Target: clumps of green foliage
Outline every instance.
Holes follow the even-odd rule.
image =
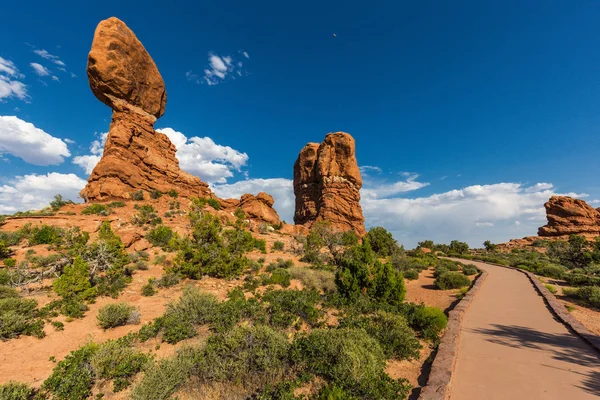
[[[303,267],[293,267],[289,270],[293,279],[297,279],[301,281],[304,288],[327,294],[328,293],[332,293],[336,290],[335,281],[335,274],[330,271],[319,269],[314,269]]]
[[[272,247],[272,251],[283,251],[285,246],[283,242],[281,241],[275,241]]]
[[[45,336],[43,329],[44,321],[40,317],[40,313],[37,307],[37,301],[33,299],[25,299],[21,298],[16,290],[7,286],[0,286],[0,339],[4,340],[8,339],[15,338],[21,335],[27,335],[41,338]]]
[[[91,389],[95,380],[95,375],[91,367],[91,361],[94,355],[98,350],[99,346],[93,343],[89,343],[76,350],[71,352],[66,358],[58,363],[54,369],[52,375],[43,383],[43,388],[51,393],[54,398],[61,400],[83,400],[88,398],[91,394]]]
[[[286,328],[292,326],[300,329],[302,321],[310,326],[314,327],[319,325],[323,312],[316,307],[320,299],[319,294],[313,290],[304,290],[268,290],[263,297],[263,301],[267,303],[267,312],[269,316],[269,324],[279,328]]]
[[[159,199],[164,194],[160,191],[155,189],[150,192],[150,197],[153,199]]]
[[[173,249],[177,247],[178,236],[169,226],[163,225],[159,225],[152,229],[146,234],[146,238],[152,245],[161,247],[164,249]]]
[[[199,209],[205,208],[203,207],[208,204],[211,207],[216,210],[220,210],[221,207],[219,202],[217,199],[211,198],[202,197],[200,198],[192,198],[192,204]]]
[[[136,191],[131,194],[131,199],[135,201],[140,201],[144,200],[144,191],[142,190],[138,190],[140,191]]]
[[[355,302],[362,296],[377,302],[393,305],[397,305],[403,302],[406,292],[402,273],[393,268],[390,263],[383,263],[376,259],[368,239],[364,239],[362,244],[353,247],[344,253],[339,262],[339,267],[336,272],[335,281],[339,294],[350,302]]]
[[[106,329],[112,328],[129,324],[135,324],[139,323],[140,315],[135,306],[132,306],[125,303],[116,303],[114,304],[109,304],[99,309],[97,317],[98,323],[101,328]]]
[[[178,192],[174,189],[170,189],[167,193],[167,195],[171,197],[172,198],[177,198],[178,196]]]
[[[457,272],[448,271],[443,273],[436,278],[434,282],[435,289],[445,290],[454,289],[458,289],[469,286],[471,283],[468,277],[461,273]]]
[[[3,260],[4,266],[9,267],[15,267],[16,265],[16,259],[12,258],[7,258]],[[1,252],[1,248],[0,250]]]
[[[0,399],[5,400],[35,400],[36,390],[27,385],[27,384],[10,381],[4,384],[0,385]]]
[[[63,207],[67,205],[73,204],[75,203],[71,200],[65,200],[61,194],[54,195],[54,199],[50,202],[50,207],[51,207],[53,211],[57,211]]]
[[[274,262],[272,262],[267,265],[266,270],[269,272],[273,271],[277,269],[288,269],[293,267],[294,265],[293,261],[288,259],[289,260],[285,260],[281,258],[279,258]]]
[[[36,226],[31,229],[28,236],[29,244],[31,246],[42,244],[60,244],[61,238],[64,230],[58,227],[46,225],[39,225],[41,226]]]
[[[94,353],[90,360],[90,364],[93,372],[96,379],[100,379],[113,380],[113,391],[118,392],[126,388],[130,385],[133,378],[149,362],[150,357],[142,352],[131,347],[131,344],[126,337],[119,340],[110,340],[100,346]]]
[[[362,329],[342,328],[330,330],[317,329],[304,336],[299,338],[292,344],[291,357],[293,361],[305,371],[321,377],[331,384],[339,388],[346,398],[377,399],[405,399],[411,386],[403,379],[393,380],[385,373],[386,357],[377,340],[370,336]]]
[[[550,293],[555,294],[557,293],[557,288],[552,285],[548,284],[544,284],[544,286]]]
[[[291,273],[287,269],[281,268],[277,268],[273,270],[269,276],[265,276],[262,281],[262,285],[273,285],[277,284],[283,286],[281,287],[286,287],[290,286],[291,280]]]
[[[89,277],[90,275],[90,270],[87,262],[86,262],[79,257],[76,257],[72,264],[64,267],[63,272],[53,283],[53,288],[56,293],[64,299],[75,299],[88,300],[94,298],[97,294],[97,289],[92,287]]]
[[[119,208],[124,207],[127,205],[122,201],[112,201],[114,202],[110,202],[108,205],[109,208]]]
[[[367,333],[378,341],[387,358],[394,358],[399,360],[408,359],[418,359],[421,346],[413,331],[409,326],[405,318],[401,315],[380,311],[372,315],[362,315],[358,316],[354,315],[345,318],[340,322],[339,326],[357,329],[364,329]]]
[[[370,229],[365,238],[369,241],[372,249],[375,253],[377,257],[387,257],[399,252],[403,252],[403,249],[398,245],[397,241],[393,238],[392,234],[382,227],[375,227]]]
[[[153,278],[149,278],[148,283],[142,286],[142,290],[141,292],[142,296],[148,297],[152,296],[156,293],[155,286],[155,279]]]
[[[146,205],[135,205],[134,208],[139,211],[134,215],[132,219],[132,223],[138,226],[150,225],[155,226],[161,224],[162,220],[152,205]]]
[[[242,208],[238,207],[238,209],[237,207],[234,213],[234,216],[239,220],[244,220],[246,217],[245,213]]]
[[[328,221],[319,221],[311,226],[308,236],[304,237],[297,237],[297,240],[300,240],[304,247],[302,261],[319,265],[332,261],[337,263],[340,257],[347,248],[358,244],[358,236],[352,231],[340,232],[336,231]],[[329,256],[321,251],[324,247],[328,250]]]
[[[402,272],[403,277],[408,280],[414,280],[418,279],[419,275],[419,272],[415,269],[408,269],[408,270]]]
[[[208,213],[196,214],[190,212],[190,219],[192,226],[192,237],[180,241],[180,250],[175,260],[175,264],[169,272],[176,272],[193,279],[199,279],[204,275],[219,278],[230,278],[238,276],[248,267],[249,262],[244,254],[255,248],[256,242],[250,233],[238,227],[231,229],[224,230],[218,218]]]
[[[584,287],[572,288],[563,288],[563,294],[567,296],[575,299],[582,304],[596,308],[600,310],[600,287],[596,286],[582,286]]]
[[[447,324],[447,317],[439,308],[420,305],[418,306],[411,305],[406,312],[406,316],[410,326],[416,331],[425,339],[436,341],[441,333]]]
[[[467,264],[469,265],[464,265],[462,268],[463,274],[468,276],[475,275],[479,272],[479,271],[476,266],[472,264]]]
[[[93,203],[95,204],[91,204],[81,211],[82,214],[87,215],[92,215],[92,214],[104,216],[110,215],[112,211],[108,205],[97,203]]]

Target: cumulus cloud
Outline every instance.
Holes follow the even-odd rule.
[[[50,71],[45,67],[42,65],[41,64],[32,62],[30,65],[34,71],[38,76],[46,76],[50,75]]]
[[[420,189],[429,185],[429,183],[417,181],[419,174],[402,174],[406,179],[390,183],[386,181],[371,179],[368,174],[364,174],[363,187],[361,194],[363,198],[377,199],[378,198],[385,198]],[[378,167],[369,167],[373,169]]]
[[[45,166],[59,164],[63,162],[64,157],[69,157],[70,155],[67,145],[63,140],[55,137],[34,126],[33,124],[22,120],[15,116],[0,116],[0,154],[9,154],[18,157],[31,164]]]
[[[225,183],[227,179],[233,177],[235,172],[240,172],[242,167],[246,166],[249,158],[247,154],[238,151],[230,147],[217,144],[209,137],[188,137],[182,133],[169,127],[158,129],[156,131],[167,135],[177,149],[176,156],[179,161],[181,169],[199,177],[207,183]],[[73,163],[83,168],[89,175],[102,156],[108,133],[97,134],[98,139],[92,142],[90,149],[90,154],[74,157]]]
[[[384,198],[365,196],[361,202],[368,226],[382,226],[391,231],[399,241],[412,248],[420,240],[431,239],[437,242],[448,242],[453,239],[466,241],[473,246],[480,246],[484,240],[503,242],[513,238],[536,234],[537,228],[545,223],[545,213],[543,205],[552,195],[558,195],[553,186],[546,183],[527,186],[517,183],[500,183],[488,185],[475,185],[425,197],[411,198]],[[569,193],[563,195],[585,198],[585,194]]]
[[[0,186],[0,214],[11,214],[19,211],[36,210],[47,206],[56,194],[62,194],[65,198],[77,201],[79,191],[88,183],[74,174],[64,174],[55,172],[51,172],[44,175],[39,175],[33,174],[16,177],[7,184]]]
[[[12,61],[0,57],[0,101],[5,98],[16,97],[24,101],[27,97],[27,86],[18,80],[24,77]]]
[[[249,193],[256,195],[262,191],[270,194],[274,198],[275,202],[274,207],[278,213],[281,219],[293,224],[293,219],[295,204],[295,199],[293,191],[293,180],[282,178],[272,178],[270,179],[249,179],[236,182],[232,184],[215,184],[211,185],[211,189],[221,198],[240,198],[242,194]]]
[[[72,163],[78,165],[83,168],[88,175],[91,173],[96,165],[100,160],[103,153],[105,143],[106,143],[108,132],[96,134],[98,139],[93,141],[90,146],[90,153],[92,153],[88,155],[78,156],[74,157]]]
[[[229,77],[235,80],[235,76],[242,76],[243,72],[243,63],[240,61],[235,61],[231,55],[221,56],[209,52],[208,62],[209,61],[208,67],[204,68],[202,81],[201,82],[197,75],[189,71],[186,74],[187,79],[196,81],[198,83],[205,83],[210,86],[218,84],[225,81]],[[244,57],[249,58],[248,54],[244,52]]]
[[[180,167],[185,171],[198,176],[205,181],[209,183],[217,182],[224,183],[228,178],[233,177],[235,171],[241,171],[241,168],[247,164],[249,158],[247,154],[238,151],[230,147],[217,144],[209,137],[194,137],[188,138],[182,133],[170,128],[165,128],[156,130],[168,136],[177,149],[176,155],[180,163]]]

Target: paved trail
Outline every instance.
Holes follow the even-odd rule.
[[[556,400],[600,399],[600,357],[585,343],[554,318],[526,276],[517,271],[482,263],[473,263],[490,273],[466,313],[462,324],[457,361],[451,387],[451,400],[494,400],[505,399]]]

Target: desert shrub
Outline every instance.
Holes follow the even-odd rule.
[[[167,192],[167,195],[173,198],[177,198],[178,196],[178,192],[174,189],[172,189]]]
[[[324,270],[317,270],[304,267],[294,267],[290,269],[290,273],[293,278],[301,281],[305,289],[309,289],[319,291],[319,292],[330,293],[334,292],[336,287],[334,282],[335,276],[332,272]]]
[[[413,269],[408,269],[402,273],[403,277],[408,280],[415,280],[419,278],[419,273],[417,270]]]
[[[91,389],[94,383],[95,379],[94,373],[91,367],[91,361],[99,346],[93,343],[89,343],[72,352],[66,358],[59,362],[53,370],[52,374],[43,384],[43,388],[51,392],[54,398],[61,400],[83,400],[88,398],[91,394]]]
[[[552,294],[556,294],[557,293],[557,289],[552,285],[548,284],[544,284],[544,285],[548,291],[552,293]]]
[[[377,314],[368,316],[352,316],[344,318],[338,326],[359,329],[364,329],[368,334],[376,339],[380,345],[387,358],[394,358],[399,360],[408,359],[419,359],[419,354],[420,344],[413,331],[408,325],[406,320],[403,316],[386,312],[380,311]]]
[[[263,285],[278,284],[282,286],[282,287],[286,287],[290,286],[291,276],[290,272],[286,269],[280,268],[276,268],[271,274],[268,278],[263,280]]]
[[[354,303],[360,296],[365,295],[369,298],[381,303],[385,303],[393,305],[401,303],[404,299],[406,292],[403,278],[401,272],[397,271],[388,263],[383,264],[379,260],[375,260],[375,256],[371,248],[368,240],[365,240],[362,245],[355,246],[343,254],[339,264],[339,268],[336,273],[335,280],[336,286],[341,296]]]
[[[439,336],[441,332],[447,325],[447,317],[441,310],[435,307],[423,306],[417,306],[412,308],[408,315],[409,322],[412,328],[419,332],[423,338],[430,340],[436,340]]]
[[[7,267],[15,267],[16,265],[16,259],[12,258],[7,258],[3,260],[4,265]]]
[[[238,207],[238,209],[237,207],[234,213],[234,216],[239,220],[244,220],[246,217],[245,213],[242,208]]]
[[[10,256],[11,252],[11,251],[5,241],[1,240],[0,241],[0,259],[5,259],[4,263],[5,263],[6,266],[6,258]]]
[[[193,198],[191,199],[194,205],[199,208],[201,209],[207,204],[216,210],[220,210],[220,204],[218,200],[217,199],[201,197],[202,198]]]
[[[355,396],[362,399],[405,399],[410,386],[401,380],[395,381],[388,376],[384,370],[386,363],[385,355],[378,342],[361,329],[340,328],[332,330],[318,329],[314,330],[307,335],[299,338],[292,344],[291,358],[305,370],[326,379],[331,384],[343,389],[346,395]]]
[[[392,234],[382,227],[375,227],[370,229],[365,238],[370,244],[372,249],[378,257],[385,257],[390,256],[398,252],[402,252],[400,247],[397,243]]]
[[[10,382],[0,385],[0,399],[5,400],[33,400],[35,396],[36,391],[25,383],[21,383],[17,382],[9,381]]]
[[[155,246],[159,246],[164,248],[170,245],[172,240],[177,240],[177,234],[169,227],[165,225],[159,225],[152,229],[146,234],[146,238],[151,244]]]
[[[82,249],[83,258],[88,264],[91,270],[95,271],[92,277],[92,284],[99,286],[98,290],[99,294],[110,294],[117,290],[117,295],[119,289],[123,283],[124,266],[130,262],[129,257],[121,240],[112,230],[109,221],[104,221],[101,225],[98,232],[98,240]],[[102,273],[106,274],[102,279],[98,276]],[[107,290],[111,293],[106,292]]]
[[[574,289],[568,288],[563,289],[563,294],[569,297],[571,297],[577,300],[582,304],[600,309],[600,287],[594,286],[583,286],[585,287],[572,288]]]
[[[146,262],[145,261],[140,259],[135,262],[133,266],[136,270],[148,270],[148,266]]]
[[[110,207],[104,204],[100,204],[96,203],[88,206],[80,212],[85,215],[90,215],[92,214],[105,216],[110,214],[111,212]]]
[[[148,281],[148,283],[142,286],[142,290],[141,292],[142,296],[148,297],[153,296],[156,292],[155,288],[154,287],[154,279],[150,278]]]
[[[560,279],[566,274],[567,270],[566,268],[559,265],[547,264],[535,269],[535,273],[542,276],[558,279]]]
[[[267,265],[266,270],[267,272],[271,272],[277,269],[288,269],[294,266],[294,264],[292,260],[284,260],[280,258],[278,258],[275,262],[271,262],[271,263]]]
[[[3,285],[0,285],[0,299],[11,298],[15,298],[19,297],[17,290],[11,287]]]
[[[29,245],[32,246],[42,244],[60,244],[62,234],[63,230],[58,227],[46,225],[40,225],[32,228],[28,238],[29,238]]]
[[[156,281],[156,286],[160,288],[170,287],[175,285],[179,283],[181,280],[181,276],[177,274],[169,273],[164,275],[161,278]]]
[[[434,286],[438,289],[442,290],[457,289],[470,285],[470,280],[466,276],[461,273],[457,272],[445,272],[437,277],[434,282]]]
[[[456,240],[452,240],[449,246],[448,252],[445,253],[452,254],[460,255],[467,254],[469,251],[469,247],[467,243],[458,241]]]
[[[73,204],[75,203],[71,200],[65,200],[62,195],[59,194],[55,195],[53,200],[50,203],[50,207],[51,207],[53,211],[57,211],[61,208],[65,206],[66,205]]]
[[[572,286],[600,286],[600,276],[594,276],[588,275],[581,273],[575,273],[575,269],[572,272],[564,275],[564,278],[567,283]]]
[[[138,190],[140,191],[136,191],[131,194],[131,199],[135,201],[139,201],[144,200],[144,194],[143,190]]]
[[[0,298],[0,339],[8,339],[17,337],[21,335],[27,335],[41,338],[45,335],[43,331],[44,322],[39,317],[39,312],[37,308],[37,301],[33,299],[22,299],[14,292],[7,288],[2,289],[2,298]]]
[[[464,266],[463,266],[462,270],[464,275],[470,276],[473,275],[477,274],[479,271],[475,265],[469,264]]]
[[[283,251],[284,249],[284,243],[281,241],[275,241],[272,247],[272,251]]]
[[[267,311],[269,315],[269,324],[276,327],[285,328],[290,326],[295,323],[298,324],[301,320],[305,322],[310,326],[317,326],[323,313],[316,306],[320,299],[319,294],[315,291],[304,289],[306,290],[268,290],[263,296],[263,301],[268,302]]]
[[[139,323],[139,313],[136,308],[125,303],[116,303],[114,304],[109,304],[99,309],[97,317],[98,323],[103,329],[107,329],[128,324],[134,324]]]
[[[139,211],[133,216],[132,221],[135,225],[139,226],[150,225],[155,226],[162,223],[162,219],[160,217],[157,213],[153,206],[149,205],[144,205],[140,206],[135,204],[135,209]]]
[[[163,359],[158,362],[145,369],[145,374],[139,383],[132,389],[131,400],[169,400],[179,387],[187,381],[196,363],[196,352],[189,349],[181,349],[175,356]]]
[[[80,318],[84,315],[85,311],[89,310],[89,307],[82,302],[81,300],[77,299],[66,299],[59,303],[59,307],[62,314],[68,317],[73,318]]]
[[[113,392],[117,392],[129,386],[134,375],[141,371],[143,366],[148,362],[149,358],[147,355],[131,347],[124,340],[109,340],[98,348],[91,358],[90,363],[95,376],[97,378],[114,380]]]
[[[150,197],[153,199],[158,199],[164,194],[158,190],[155,189],[150,192]]]
[[[65,266],[61,275],[53,281],[53,288],[56,293],[65,299],[69,299],[77,297],[84,299],[90,299],[96,296],[96,290],[91,285],[89,278],[90,272],[88,264],[80,258],[76,257],[71,265]]]
[[[127,205],[122,201],[113,201],[108,204],[108,207],[113,208],[119,208],[124,207]]]
[[[288,366],[288,353],[289,345],[285,336],[265,326],[240,326],[222,334],[218,334],[209,338],[205,347],[202,351],[201,362],[198,366],[198,376],[203,381],[238,383],[271,381],[281,377]]]

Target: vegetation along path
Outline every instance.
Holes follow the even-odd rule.
[[[473,263],[480,269],[488,271],[488,276],[465,314],[461,328],[457,360],[451,386],[451,400],[536,399],[571,399],[596,399],[600,397],[600,357],[591,347],[556,320],[527,277],[519,271],[482,263]]]

